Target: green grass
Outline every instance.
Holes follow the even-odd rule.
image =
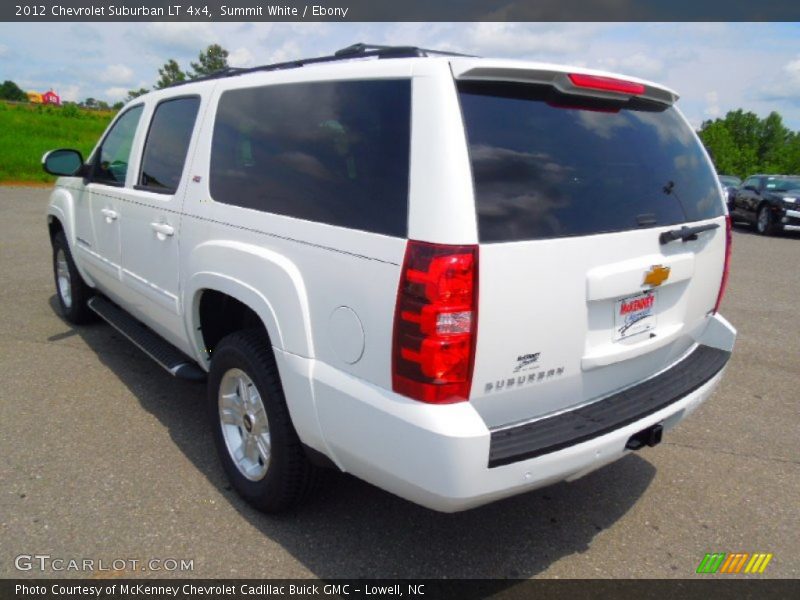
[[[76,148],[86,158],[115,113],[110,111],[89,111],[70,106],[65,107],[19,104],[11,104],[0,101],[0,183],[49,182],[56,180],[41,169],[41,157],[46,151],[57,148]]]

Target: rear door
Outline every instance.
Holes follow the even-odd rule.
[[[580,405],[641,381],[666,368],[692,346],[692,334],[713,310],[721,281],[725,248],[724,204],[719,183],[699,140],[675,107],[642,93],[592,94],[592,90],[559,91],[555,85],[496,81],[461,81],[457,84],[467,136],[474,183],[480,253],[479,325],[471,400],[490,427],[513,423]],[[688,224],[718,226],[690,240],[661,243],[660,234]]]

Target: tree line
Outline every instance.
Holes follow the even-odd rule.
[[[151,89],[161,89],[176,83],[204,77],[218,71],[229,68],[228,61],[229,52],[218,44],[212,44],[199,54],[197,62],[190,62],[190,69],[183,70],[175,59],[169,59],[158,71],[159,78]],[[135,90],[129,90],[126,98],[122,101],[112,104],[105,101],[89,97],[77,103],[62,102],[66,105],[74,104],[86,108],[106,110],[119,110],[130,100],[149,92],[151,90],[143,87]],[[6,80],[0,86],[0,100],[6,100],[20,102],[28,102],[28,96],[14,81]]]
[[[698,133],[720,174],[735,175],[743,179],[748,176],[756,173],[775,174],[800,174],[800,133],[793,131],[786,127],[780,114],[772,112],[764,119],[759,118],[755,113],[739,109],[727,113],[725,117],[703,122]]]
[[[199,54],[197,62],[190,62],[190,68],[186,70],[182,69],[176,60],[170,59],[158,70],[159,78],[152,89],[162,89],[174,84],[204,77],[229,68],[228,60],[229,52],[218,44],[212,44]],[[148,88],[141,88],[137,90],[129,90],[125,102],[149,92]]]

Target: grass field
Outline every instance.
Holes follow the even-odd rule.
[[[0,183],[22,183],[49,182],[55,179],[41,169],[41,156],[48,150],[65,147],[79,149],[86,158],[115,113],[110,111],[91,111],[70,107],[56,107],[22,104],[11,104],[0,101]]]

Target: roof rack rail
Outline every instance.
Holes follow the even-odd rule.
[[[199,78],[174,83],[167,87],[176,87],[190,83],[223,78],[256,72],[281,70],[302,67],[306,65],[340,61],[361,58],[373,58],[384,59],[441,56],[469,57],[469,55],[452,52],[427,49],[411,46],[394,46],[357,43],[341,49],[330,55],[245,68],[230,67]]]
[[[467,57],[468,55],[459,53],[421,48],[413,46],[400,46],[376,45],[361,43],[356,43],[335,52],[332,58],[348,58],[360,56],[367,54],[387,58],[399,56],[425,57],[433,55]]]

